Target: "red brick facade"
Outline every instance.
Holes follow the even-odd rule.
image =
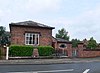
[[[100,50],[98,51],[88,51],[83,49],[87,49],[83,46],[84,44],[83,43],[79,43],[77,48],[72,48],[72,42],[66,41],[61,39],[57,39],[56,37],[56,39],[52,37],[52,29],[55,29],[52,27],[50,27],[40,24],[32,22],[33,21],[29,21],[27,22],[21,22],[21,25],[18,24],[20,23],[15,24],[17,23],[13,24],[10,24],[11,41],[11,44],[18,45],[25,45],[25,33],[38,33],[39,35],[39,45],[37,46],[51,46],[55,48],[55,50],[60,51],[60,54],[65,56],[72,57],[96,57],[100,56]],[[66,46],[64,48],[60,47],[62,43],[63,44]],[[31,26],[29,25],[34,23],[34,26],[32,24]],[[22,23],[23,23],[25,24],[23,25]]]
[[[25,34],[26,32],[31,33],[38,33],[39,35],[39,45],[42,46],[49,46],[47,45],[52,46],[52,28],[48,28],[34,27],[25,26],[21,26],[17,25],[19,26],[14,25],[10,25],[11,41],[11,44],[21,45],[25,45]]]
[[[83,44],[79,44],[78,48],[80,49],[78,50],[79,56],[77,57],[100,57],[100,50],[99,49],[97,50],[87,50],[84,46],[83,48]]]
[[[73,50],[77,50],[77,56],[75,57],[80,57],[84,58],[87,57],[85,58],[94,57],[100,57],[100,50],[99,49],[97,50],[98,49],[94,50],[87,50],[86,47],[83,47],[84,44],[80,43],[80,45],[79,43],[77,48],[72,48]],[[72,57],[73,57],[73,56],[72,55]]]
[[[72,43],[71,42],[63,41],[59,41],[55,38],[52,38],[53,42],[53,47],[57,50],[59,51],[60,49],[60,55],[62,52],[62,55],[61,56],[73,57],[72,56]],[[61,44],[65,44],[67,46],[65,48],[61,48],[60,46]],[[65,53],[64,55],[63,53],[64,51]]]
[[[63,55],[66,56],[67,56],[71,58],[72,57],[84,57],[82,58],[87,57],[100,57],[100,50],[87,50],[86,47],[85,48],[83,43],[79,43],[77,48],[72,48],[72,43],[70,42],[56,42],[58,41],[53,39],[53,41],[55,45],[54,49],[55,47],[56,49],[62,51],[60,50],[64,51],[63,50],[68,54]],[[61,44],[66,44],[68,46],[66,48],[62,48],[58,46]]]

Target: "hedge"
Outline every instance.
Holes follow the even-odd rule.
[[[12,45],[14,46],[10,46],[9,53],[10,56],[31,56],[33,51],[33,47],[31,46],[16,46]]]
[[[37,47],[38,49],[39,55],[42,56],[49,56],[53,54],[54,52],[54,48],[50,46],[41,46]]]
[[[54,49],[50,46],[40,46],[36,47],[30,46],[17,46],[13,45],[11,46],[10,47],[9,52],[9,56],[32,56],[33,50],[35,48],[37,48],[39,53],[39,56],[49,56],[53,54],[54,53]]]

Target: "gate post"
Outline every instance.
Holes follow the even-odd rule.
[[[9,55],[8,57],[9,53],[9,47],[7,47],[6,50],[6,60],[8,60],[8,59]]]

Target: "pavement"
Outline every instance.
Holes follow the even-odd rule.
[[[86,62],[100,62],[100,57],[95,57],[97,58],[64,58],[60,59],[62,58],[58,59],[23,59],[9,60],[0,60],[0,64],[29,64],[27,65],[32,64],[62,64],[73,63]]]

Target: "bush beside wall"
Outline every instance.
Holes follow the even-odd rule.
[[[9,53],[10,56],[31,56],[33,51],[33,47],[31,46],[10,46]]]
[[[12,57],[17,56],[32,56],[33,52],[33,49],[36,48],[38,49],[39,55],[40,56],[49,56],[53,54],[54,53],[54,49],[50,46],[40,46],[36,47],[30,46],[24,46],[26,45],[22,46],[17,46],[11,45],[13,46],[10,46],[9,52],[9,56],[14,56]]]
[[[37,47],[38,49],[39,55],[42,56],[51,56],[54,52],[54,48],[50,46],[41,46]]]

